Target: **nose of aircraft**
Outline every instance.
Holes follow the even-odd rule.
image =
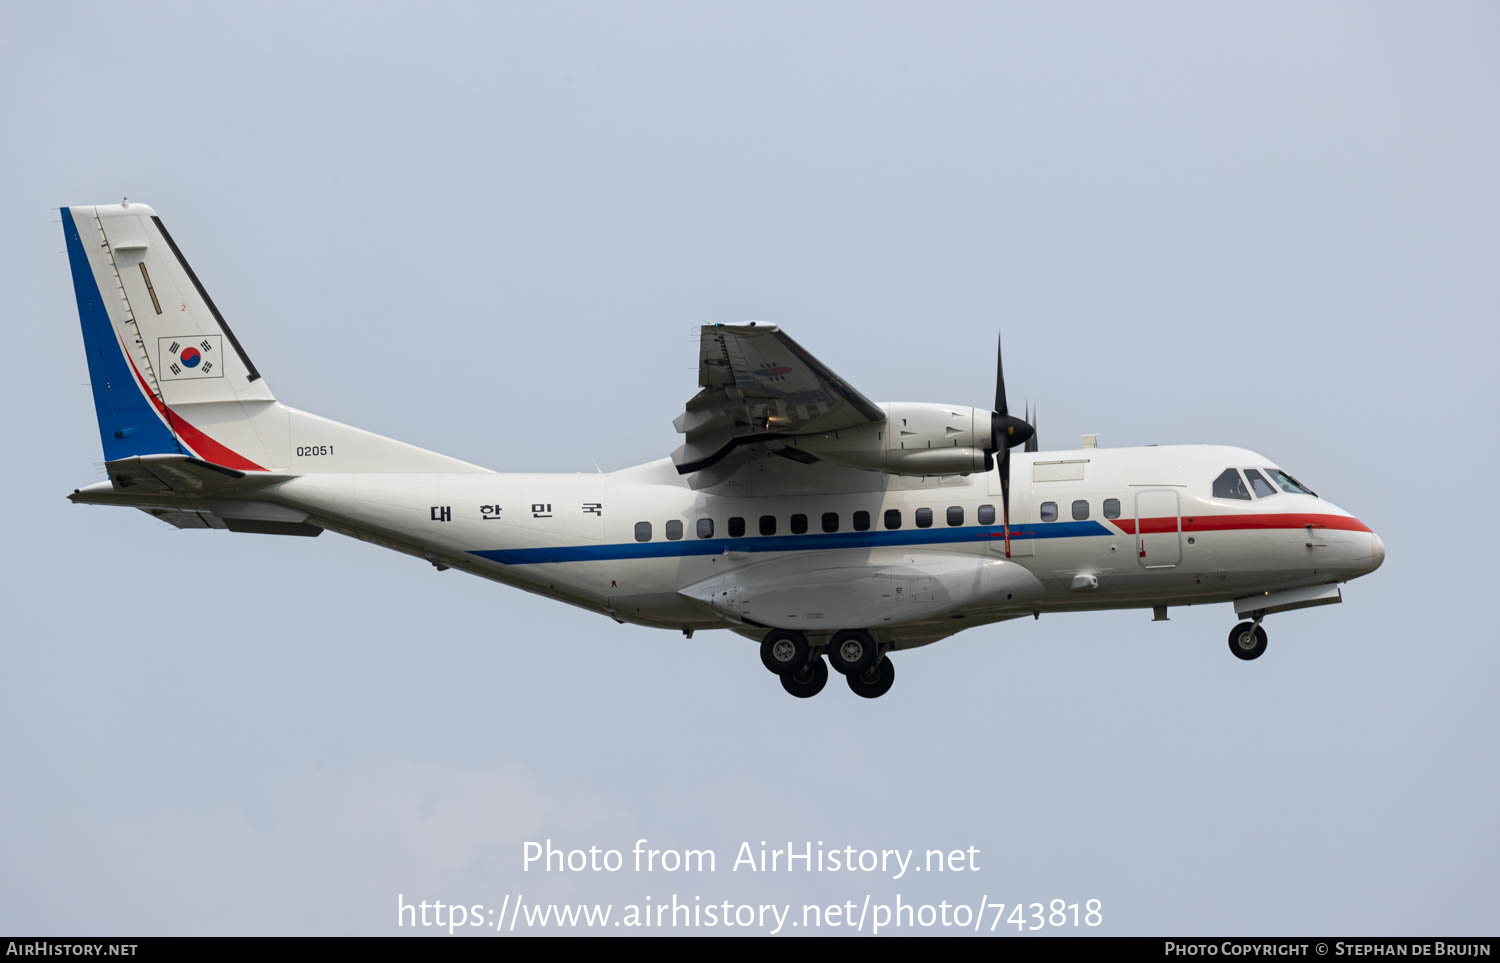
[[[1371,546],[1370,571],[1377,569],[1382,565],[1385,559],[1385,547],[1382,539],[1372,531],[1370,534]]]

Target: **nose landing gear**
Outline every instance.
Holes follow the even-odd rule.
[[[1249,661],[1260,657],[1267,648],[1267,634],[1257,620],[1239,623],[1231,631],[1228,641],[1230,651],[1239,659]]]

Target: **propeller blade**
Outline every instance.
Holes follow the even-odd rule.
[[[1039,449],[1039,445],[1036,428],[1037,424],[1037,412],[1028,405],[1028,414],[1027,421],[1032,427],[1032,435],[1026,440],[1024,448],[1025,452],[1037,452]]]
[[[1003,418],[1009,414],[1006,396],[1003,368],[1003,348],[1000,338],[997,334],[997,354],[996,377],[995,405],[993,410]]]

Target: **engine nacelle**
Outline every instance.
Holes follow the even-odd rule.
[[[819,459],[861,469],[922,476],[975,473],[986,470],[991,439],[991,412],[982,409],[922,403],[895,403],[882,405],[888,419],[882,424],[789,439],[786,445]]]

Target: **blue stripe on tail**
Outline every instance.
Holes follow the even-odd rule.
[[[61,213],[104,456],[106,461],[146,454],[182,452],[174,435],[163,423],[135,380],[113,329],[70,210],[63,206]]]

